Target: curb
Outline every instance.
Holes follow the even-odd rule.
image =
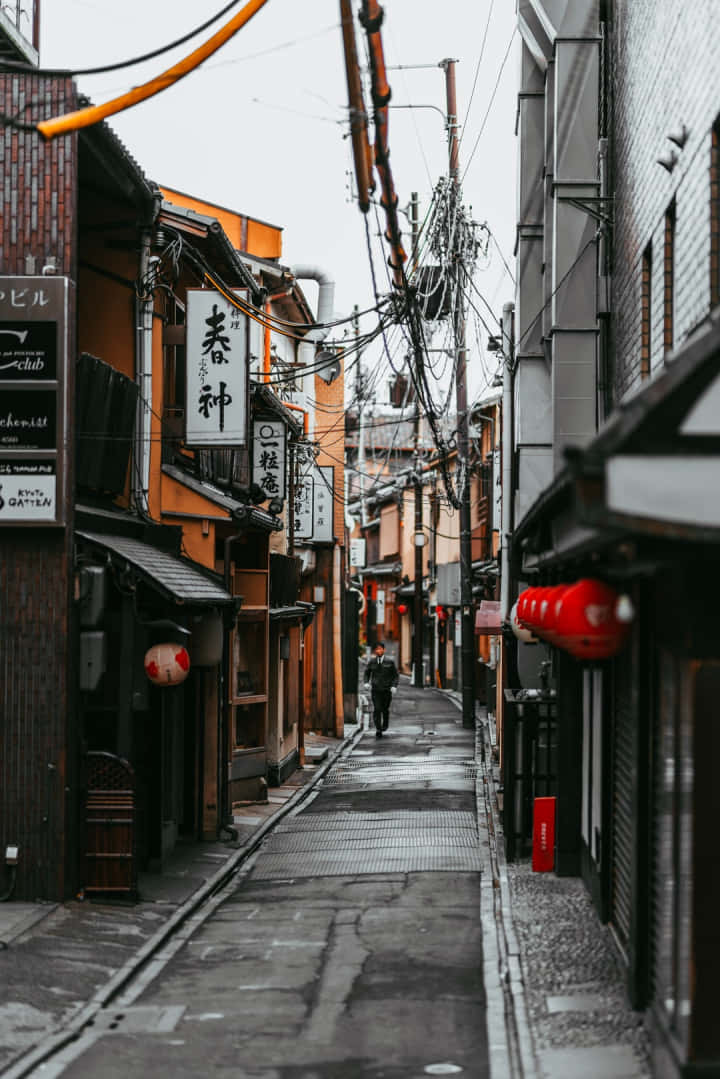
[[[353,748],[366,731],[359,725],[329,757],[306,784],[260,826],[245,844],[229,857],[226,863],[174,912],[164,925],[132,956],[118,970],[102,988],[98,990],[62,1030],[48,1036],[30,1052],[18,1058],[2,1073],[3,1079],[20,1079],[31,1074],[32,1070],[70,1042],[78,1038],[88,1022],[120,992],[139,970],[165,943],[168,939],[203,903],[224,886],[241,864],[249,858],[260,845],[265,836],[278,821],[294,810],[308,797],[336,760]]]
[[[0,939],[0,945],[8,946],[13,942],[33,928],[40,922],[54,913],[62,905],[58,903],[49,903],[40,909],[29,914],[16,926],[6,935]]]

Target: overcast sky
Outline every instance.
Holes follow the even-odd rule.
[[[150,179],[284,227],[283,262],[317,264],[335,277],[337,315],[373,303],[362,215],[350,198],[351,156],[347,120],[347,102],[338,0],[270,0],[242,31],[202,68],[155,98],[109,121]],[[393,105],[435,106],[431,108],[395,109],[390,116],[391,161],[401,208],[419,191],[421,218],[437,179],[448,169],[444,119],[445,91],[443,71],[435,65],[445,57],[457,58],[458,113],[464,124],[460,155],[465,201],[472,206],[475,219],[488,223],[511,269],[515,221],[515,112],[518,46],[512,0],[386,0],[383,37],[388,65],[433,65],[416,70],[389,70]],[[112,4],[102,0],[46,0],[42,12],[41,64],[48,66],[89,67],[127,58],[181,36],[222,6],[222,0],[127,0]],[[194,46],[190,45],[140,67],[79,80],[80,88],[98,103],[162,71]],[[476,284],[498,315],[514,288],[494,243],[476,277]],[[471,364],[471,393],[481,388],[477,356]],[[478,67],[486,27],[487,37]]]

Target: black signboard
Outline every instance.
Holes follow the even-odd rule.
[[[56,426],[57,404],[56,391],[52,389],[27,389],[1,388],[0,393],[0,450],[12,449],[35,450],[56,449]]]
[[[29,381],[55,380],[57,376],[57,323],[53,321],[0,321],[0,381],[22,380]]]

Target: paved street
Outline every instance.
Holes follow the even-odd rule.
[[[126,1076],[132,1074],[212,1075],[268,1079],[329,1079],[333,1076],[396,1079],[427,1074],[488,1074],[480,924],[480,862],[475,816],[473,732],[463,730],[457,709],[439,693],[423,693],[404,687],[397,701],[388,735],[379,741],[370,730],[331,771],[315,795],[271,834],[233,891],[138,998],[103,1015],[103,1034],[96,1030],[65,1054],[65,1076]],[[61,1074],[56,1065],[48,1065],[43,1075]]]

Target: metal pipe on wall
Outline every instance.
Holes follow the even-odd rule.
[[[503,381],[502,412],[502,489],[501,564],[500,614],[503,620],[508,620],[510,611],[510,568],[509,549],[513,520],[512,506],[513,492],[512,488],[513,430],[513,398],[514,302],[509,302],[503,305],[502,326]]]

